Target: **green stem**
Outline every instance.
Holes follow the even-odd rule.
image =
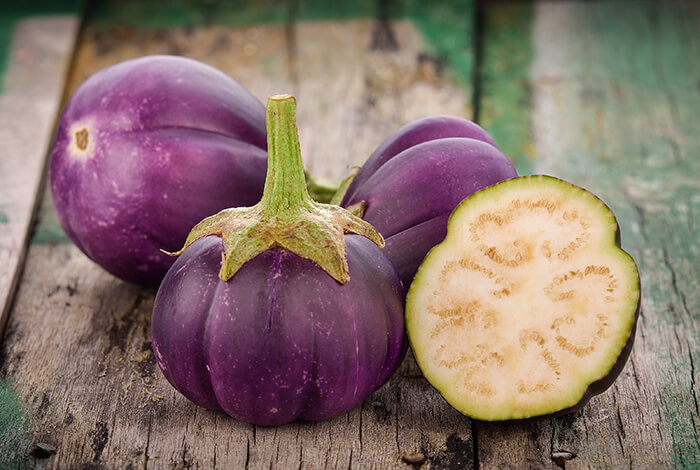
[[[254,206],[226,209],[203,220],[192,229],[182,249],[174,254],[180,254],[195,241],[205,236],[214,235],[221,237],[224,249],[219,277],[226,282],[247,262],[268,249],[279,248],[287,250],[313,262],[340,283],[347,283],[350,278],[345,249],[344,233],[354,233],[367,237],[381,247],[385,245],[382,236],[369,224],[339,206],[314,202],[308,193],[300,148],[295,116],[296,102],[292,95],[276,95],[268,99],[267,110],[268,152],[268,169],[262,200]]]
[[[269,215],[308,206],[312,200],[308,192],[300,149],[296,119],[296,101],[293,96],[284,94],[272,96],[268,98],[266,114],[266,121],[268,140],[268,168],[261,205]]]

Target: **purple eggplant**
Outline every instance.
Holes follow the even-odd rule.
[[[430,249],[445,238],[448,216],[464,198],[485,187],[516,176],[517,172],[512,163],[498,148],[485,131],[473,122],[451,116],[434,116],[409,123],[390,136],[370,157],[351,182],[340,203],[344,208],[360,205],[364,208],[363,218],[372,224],[385,238],[387,255],[397,268],[405,285],[409,285],[420,263]]]
[[[266,136],[263,105],[237,82],[218,70],[190,59],[171,56],[149,56],[120,63],[94,74],[79,87],[67,105],[58,126],[50,167],[50,184],[58,218],[67,235],[85,254],[113,274],[125,280],[145,285],[157,285],[174,260],[159,250],[175,250],[182,245],[189,231],[198,221],[227,207],[253,205],[261,198],[266,170]]]
[[[179,258],[164,277],[154,304],[152,320],[152,342],[157,361],[166,378],[185,396],[202,407],[223,411],[240,420],[261,425],[278,425],[298,419],[321,420],[342,414],[361,404],[372,392],[385,383],[398,366],[406,349],[403,313],[404,290],[396,269],[381,251],[382,236],[366,222],[338,206],[315,203],[307,193],[295,122],[295,100],[287,94],[269,98],[267,111],[269,166],[262,200],[254,207],[227,209],[202,221],[191,231]]]
[[[428,141],[457,137],[476,139],[498,148],[495,142],[487,132],[476,123],[460,117],[448,115],[434,115],[415,120],[403,126],[392,134],[381,143],[359,170],[348,187],[346,195],[351,194],[363,183],[368,179],[384,164],[398,154],[409,148]]]

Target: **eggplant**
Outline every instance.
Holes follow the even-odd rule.
[[[518,420],[565,414],[581,409],[591,397],[606,390],[618,376],[631,352],[640,307],[641,289],[638,271],[633,258],[620,247],[619,225],[613,213],[600,199],[582,188],[554,177],[537,175],[510,179],[475,193],[460,203],[449,219],[447,239],[432,249],[420,266],[406,298],[406,326],[413,354],[425,377],[453,407],[471,418],[487,421]]]
[[[266,170],[266,138],[264,106],[238,83],[220,71],[197,61],[175,56],[148,56],[123,62],[99,71],[86,80],[71,97],[58,124],[50,165],[50,186],[59,221],[67,235],[85,254],[112,274],[134,283],[157,286],[174,260],[159,250],[174,251],[182,245],[192,227],[202,219],[227,207],[252,206],[262,195]]]
[[[307,192],[295,121],[295,99],[287,94],[270,97],[267,110],[269,165],[262,200],[253,207],[227,209],[198,223],[188,237],[178,259],[167,273],[157,293],[152,316],[152,343],[157,363],[168,381],[191,401],[204,407],[223,411],[237,419],[258,425],[277,425],[299,419],[322,420],[343,414],[362,403],[370,394],[388,380],[398,366],[406,350],[403,310],[404,289],[396,270],[382,252],[383,238],[371,225],[342,208],[313,201]]]
[[[385,237],[387,255],[397,268],[405,285],[410,285],[416,270],[430,248],[444,240],[448,216],[463,199],[478,190],[517,175],[514,165],[498,148],[491,137],[478,125],[465,119],[451,116],[432,116],[409,123],[390,136],[377,148],[355,176],[340,200],[341,207],[358,208],[363,218],[372,224]]]

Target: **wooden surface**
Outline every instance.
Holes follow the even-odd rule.
[[[392,130],[418,116],[446,113],[478,118],[523,173],[555,174],[597,193],[612,207],[621,224],[623,246],[639,263],[643,289],[642,312],[632,357],[615,385],[575,415],[520,424],[476,424],[453,410],[421,376],[410,354],[394,377],[359,408],[334,420],[269,428],[248,425],[191,404],[171,388],[156,366],[150,346],[150,313],[155,292],[124,283],[104,272],[67,241],[57,224],[48,193],[36,195],[50,141],[47,134],[57,115],[61,84],[70,59],[64,52],[54,79],[53,96],[38,117],[17,119],[18,132],[27,132],[41,118],[45,129],[34,141],[34,168],[9,179],[4,169],[0,179],[19,185],[23,194],[0,187],[0,209],[21,203],[19,228],[1,231],[0,248],[15,239],[0,273],[0,304],[9,317],[0,348],[0,468],[478,468],[696,468],[700,463],[697,375],[700,252],[696,221],[700,215],[700,40],[700,5],[696,2],[486,2],[454,1],[431,7],[410,2],[358,2],[333,8],[314,1],[291,2],[275,9],[264,1],[230,7],[214,1],[180,11],[173,0],[149,6],[144,2],[94,2],[87,14],[65,82],[66,97],[92,72],[124,59],[152,53],[175,53],[202,60],[231,74],[263,101],[270,94],[289,92],[298,96],[302,154],[313,174],[333,179],[347,175],[347,165],[359,165]],[[16,59],[11,59],[5,73],[0,116],[7,115],[10,78]],[[76,18],[61,26],[66,45],[75,38]],[[26,40],[14,28],[11,48],[25,48]],[[38,225],[30,231],[32,207],[41,204]],[[5,148],[0,164],[23,156]],[[412,451],[423,455],[423,463],[406,463]],[[33,236],[25,260],[21,240]],[[55,52],[59,41],[39,45]],[[10,280],[19,272],[16,295]],[[40,450],[53,445],[55,453]]]

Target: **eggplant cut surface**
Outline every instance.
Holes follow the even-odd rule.
[[[634,260],[619,247],[619,229],[614,215],[600,199],[583,189],[549,176],[516,177],[473,194],[457,207],[449,220],[447,239],[430,252],[419,269],[408,295],[406,312],[408,334],[418,365],[427,379],[453,407],[473,418],[486,421],[521,419],[573,411],[612,384],[630,354],[640,299],[639,277]]]

